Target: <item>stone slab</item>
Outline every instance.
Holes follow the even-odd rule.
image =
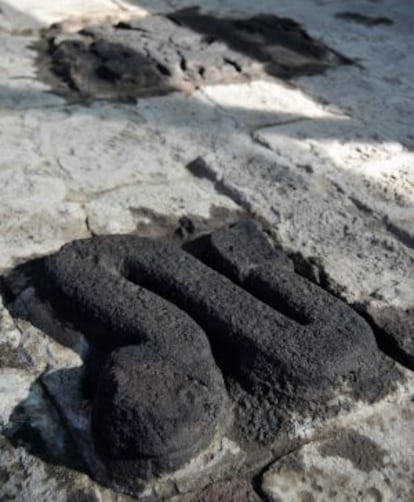
[[[386,405],[380,410],[365,419],[338,430],[329,437],[311,443],[288,455],[270,467],[263,477],[262,489],[268,499],[273,502],[284,500],[297,501],[334,499],[340,501],[348,501],[359,499],[374,501],[409,500],[414,496],[412,457],[413,453],[413,402],[408,400],[398,404]]]

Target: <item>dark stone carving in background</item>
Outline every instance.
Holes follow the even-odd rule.
[[[299,75],[320,73],[330,67],[351,61],[309,36],[299,24],[292,20],[264,14],[244,19],[222,19],[199,12],[198,8],[189,8],[167,15],[154,15],[125,22],[86,27],[74,34],[61,33],[58,27],[53,27],[44,33],[41,55],[39,61],[43,69],[40,74],[51,80],[57,90],[65,91],[71,90],[81,97],[109,99],[128,101],[137,97],[162,94],[177,90],[190,91],[203,85],[230,83],[268,77],[289,78]]]

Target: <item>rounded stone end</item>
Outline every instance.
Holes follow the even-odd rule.
[[[224,389],[210,383],[215,380],[209,379],[205,382],[186,371],[169,362],[158,360],[141,360],[139,345],[118,349],[112,353],[100,377],[92,411],[92,431],[97,452],[112,473],[119,477],[134,475],[144,479],[179,468],[211,443],[221,420],[224,399]]]

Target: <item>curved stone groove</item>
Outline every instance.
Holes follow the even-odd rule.
[[[100,376],[95,396],[92,414],[92,430],[96,447],[112,475],[118,480],[135,476],[146,478],[178,468],[211,443],[215,434],[226,427],[227,397],[222,376],[214,361],[208,340],[200,327],[185,313],[162,298],[127,280],[123,275],[128,269],[131,259],[139,259],[140,249],[146,249],[145,241],[122,238],[101,238],[75,242],[66,246],[45,261],[46,283],[41,287],[57,310],[92,338],[94,342],[112,351]],[[147,250],[146,257],[151,260],[151,250]]]
[[[302,325],[299,330],[293,332],[299,339],[301,358],[300,372],[305,364],[308,369],[304,373],[309,379],[306,384],[311,387],[315,384],[323,388],[326,377],[332,384],[342,378],[351,377],[356,391],[363,391],[366,395],[374,397],[381,393],[384,379],[379,378],[383,370],[374,335],[368,324],[352,309],[344,303],[301,276],[295,273],[292,262],[282,253],[274,248],[256,223],[250,220],[246,220],[202,238],[200,244],[193,243],[194,252],[200,259],[216,269],[263,302]],[[291,334],[286,331],[282,336],[283,340],[274,341],[280,348],[284,348],[285,339]]]
[[[368,325],[342,303],[294,273],[287,259],[280,260],[257,230],[253,231],[250,223],[245,223],[227,233],[216,233],[210,240],[210,251],[222,259],[222,265],[231,264],[230,277],[236,270],[239,282],[257,296],[252,295],[229,279],[183,251],[158,242],[130,236],[111,236],[76,242],[63,248],[58,254],[48,260],[47,270],[49,278],[62,295],[70,298],[80,305],[85,305],[93,322],[102,317],[115,335],[115,341],[122,339],[124,343],[134,343],[131,319],[139,319],[140,326],[144,325],[147,303],[141,303],[142,309],[137,310],[133,291],[143,293],[142,287],[152,291],[173,303],[190,315],[207,333],[218,361],[224,373],[233,376],[253,392],[266,394],[275,397],[290,395],[293,401],[298,398],[320,401],[329,397],[336,384],[346,380],[355,392],[371,390],[371,395],[377,395],[381,386],[379,359],[375,339]],[[155,331],[165,324],[157,306],[153,311],[159,319],[148,327],[149,339],[156,340],[159,347],[168,342],[171,350],[188,351],[188,361],[197,350],[190,349],[193,343],[189,338],[186,343],[174,324],[165,327],[167,335],[160,342]],[[101,296],[106,289],[123,300],[112,306],[113,300]],[[293,320],[277,310],[283,304],[288,306],[292,316],[301,322]],[[156,305],[162,301],[147,291],[145,295]],[[236,252],[226,256],[226,238]],[[89,273],[82,275],[78,273],[81,267]],[[105,304],[105,312],[100,308]]]
[[[222,275],[186,257],[176,256],[164,260],[162,265],[150,269],[141,263],[134,263],[131,276],[150,289],[167,298],[190,314],[206,330],[221,366],[226,373],[230,368],[243,383],[254,389],[265,388],[276,394],[289,384],[293,394],[314,399],[325,397],[337,382],[349,377],[355,379],[354,390],[359,391],[369,383],[374,393],[378,390],[378,385],[371,386],[372,381],[378,378],[378,354],[374,336],[368,325],[349,309],[337,306],[340,302],[329,296],[329,301],[325,303],[326,315],[315,322],[308,328],[292,320],[247,292]],[[321,305],[320,313],[326,297],[321,291],[283,266],[284,279],[293,283],[288,291],[294,300],[290,301],[291,311],[299,318],[298,300],[302,291],[307,302],[313,294],[319,297],[312,305]],[[255,293],[259,292],[266,279],[266,267],[261,274],[259,268],[247,276],[242,286],[251,282],[255,287]],[[311,309],[305,309],[304,317],[314,315]],[[325,326],[323,321],[332,316],[330,326]],[[299,306],[303,308],[303,302],[299,301]],[[273,306],[279,308],[277,302]]]

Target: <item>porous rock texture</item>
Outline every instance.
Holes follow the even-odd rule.
[[[350,61],[312,38],[296,23],[289,19],[264,14],[248,18],[223,18],[201,13],[196,6],[164,15],[159,15],[83,28],[72,35],[65,35],[56,26],[44,34],[46,54],[40,53],[40,60],[47,59],[41,65],[46,69],[43,73],[47,80],[54,82],[57,89],[71,91],[83,98],[95,97],[128,101],[140,96],[163,94],[177,90],[190,91],[202,85],[220,84],[244,81],[254,78],[264,78],[269,75],[287,78],[297,75],[318,73],[330,67]],[[50,65],[52,75],[46,71]]]
[[[162,268],[170,269],[181,256],[159,243],[133,237],[114,237],[95,238],[65,246],[58,254],[47,259],[41,276],[46,278],[44,292],[56,308],[81,331],[87,333],[93,343],[108,350],[123,347],[112,354],[99,381],[92,417],[92,426],[97,449],[107,463],[109,472],[116,477],[128,476],[151,477],[166,470],[171,471],[182,465],[211,442],[225,412],[226,398],[223,379],[214,362],[206,335],[192,319],[173,305],[139,285],[146,284],[146,280],[140,281],[141,273],[162,275]]]
[[[286,323],[283,327],[273,320],[273,328],[267,358],[274,351],[283,368],[290,368],[295,377],[290,379],[294,382],[304,381],[307,387],[314,387],[314,391],[323,393],[326,379],[331,385],[352,372],[355,382],[355,388],[365,389],[366,396],[372,391],[372,396],[379,395],[384,384],[380,375],[379,355],[374,336],[369,326],[349,307],[296,273],[290,260],[282,252],[273,249],[269,241],[253,221],[244,221],[224,230],[216,232],[204,239],[204,246],[201,257],[261,301],[259,305],[265,304],[279,313],[278,318]],[[264,315],[255,316],[261,337],[265,337],[265,330],[261,323]],[[269,382],[275,373],[274,367],[266,379],[262,373],[260,379]],[[299,385],[293,392],[298,397],[302,397]],[[298,339],[298,345],[288,346],[294,339]],[[289,380],[289,378],[277,378],[279,382]],[[245,321],[249,316],[249,312],[244,311]],[[305,392],[306,399],[312,401],[311,397]],[[289,353],[284,356],[284,345]],[[284,342],[277,342],[280,337]],[[378,386],[373,382],[378,379]]]
[[[184,358],[182,367],[166,362],[160,355],[146,354],[142,347],[128,346],[113,352],[103,371],[94,400],[92,415],[92,423],[96,448],[106,463],[112,476],[120,479],[137,476],[146,479],[151,478],[160,473],[173,471],[187,462],[210,443],[219,426],[224,429],[218,419],[224,420],[223,402],[225,402],[224,387],[219,375],[210,376],[213,372],[201,359],[191,361],[198,367],[199,373],[191,372],[184,367],[189,365]],[[189,357],[180,343],[181,352]]]
[[[169,358],[179,367],[194,366],[198,380],[204,375],[208,386],[211,371],[203,356],[209,349],[207,338],[190,319],[172,306],[170,301],[189,314],[207,334],[218,362],[224,373],[232,375],[253,393],[285,405],[299,407],[321,402],[331,396],[333,387],[346,383],[358,395],[368,398],[378,397],[386,391],[384,380],[388,368],[381,359],[371,329],[353,310],[294,272],[286,257],[276,252],[255,223],[248,220],[212,235],[204,251],[210,261],[210,268],[182,251],[158,242],[131,236],[98,237],[65,246],[60,252],[46,260],[44,271],[46,290],[53,304],[99,343],[111,347],[146,342],[142,346],[142,362],[160,357]],[[126,349],[109,365],[113,370],[126,356]],[[172,386],[177,375],[170,374]],[[239,282],[239,287],[231,279]]]

